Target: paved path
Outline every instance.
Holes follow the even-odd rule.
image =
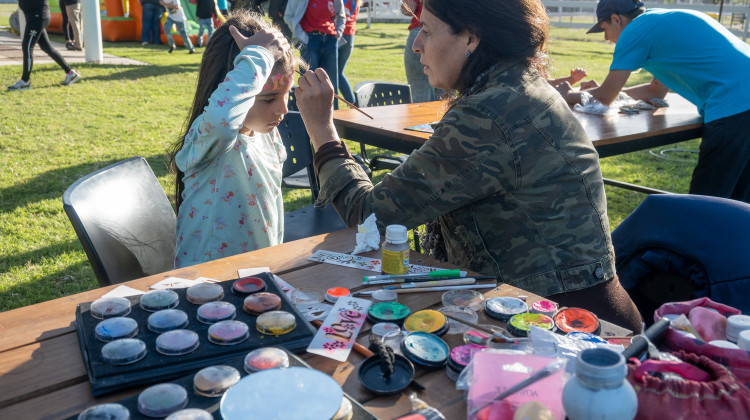
[[[0,65],[22,65],[22,58],[21,37],[5,30],[0,30]],[[65,45],[57,42],[51,41],[52,46],[63,56],[68,63],[86,63],[84,51],[73,51],[65,49]],[[105,53],[101,64],[132,65],[148,65],[146,63]],[[34,64],[53,63],[55,62],[43,51],[37,45],[34,49],[33,54]]]

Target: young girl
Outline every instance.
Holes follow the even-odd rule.
[[[282,164],[287,157],[277,127],[287,112],[287,101],[297,63],[286,39],[259,16],[246,11],[236,11],[231,19],[217,29],[209,41],[201,63],[194,102],[186,126],[187,130],[171,149],[170,166],[177,174],[176,197],[178,208],[175,267],[183,267],[281,243],[283,238],[283,204],[281,188]]]

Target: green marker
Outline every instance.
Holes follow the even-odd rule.
[[[422,272],[420,273],[392,274],[383,275],[363,276],[363,282],[371,284],[381,284],[377,281],[388,280],[395,280],[419,277],[441,278],[450,277],[458,278],[459,277],[465,277],[467,273],[454,268],[453,270],[437,270],[427,273]]]

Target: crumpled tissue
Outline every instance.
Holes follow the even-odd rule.
[[[605,105],[585,91],[581,93],[581,104],[575,104],[573,109],[579,112],[600,115],[623,113],[637,113],[642,110],[652,110],[656,108],[642,100],[636,100],[623,92],[620,92],[613,103],[609,105]]]
[[[381,236],[376,223],[377,219],[374,213],[365,219],[363,224],[358,225],[358,231],[355,236],[356,244],[352,254],[357,254],[363,252],[379,249],[380,241]]]

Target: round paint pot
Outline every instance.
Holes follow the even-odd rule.
[[[578,332],[586,332],[598,335],[601,328],[599,321],[595,314],[587,310],[580,308],[566,308],[557,312],[554,317],[554,322],[558,329],[566,333],[575,331]]]
[[[455,290],[449,290],[442,295],[441,299],[444,306],[454,306],[465,307],[475,312],[476,312],[484,308],[485,304],[485,299],[484,295],[477,291],[468,289],[457,289]]]
[[[121,297],[103,297],[96,300],[90,305],[90,313],[94,318],[101,319],[116,317],[122,317],[128,315],[131,311],[131,303],[128,299]]]
[[[88,408],[78,415],[77,420],[99,420],[103,419],[116,420],[130,420],[130,413],[126,406],[118,403],[106,403],[100,404]]]
[[[294,315],[285,311],[272,311],[261,314],[256,321],[256,329],[263,334],[277,336],[289,333],[296,328],[296,320]]]
[[[448,366],[460,372],[470,363],[474,354],[475,353],[489,347],[482,345],[468,344],[459,346],[452,349],[448,361]]]
[[[401,326],[404,321],[411,313],[410,309],[405,305],[395,302],[382,302],[380,303],[376,303],[371,306],[368,311],[367,318],[368,321],[373,324],[381,322],[391,322]]]
[[[214,301],[203,304],[197,308],[196,319],[200,322],[206,324],[212,324],[221,321],[234,319],[236,316],[236,307],[231,303],[223,301]]]
[[[247,373],[252,373],[263,370],[278,368],[287,368],[289,365],[289,359],[286,352],[276,347],[266,347],[257,349],[247,354],[244,360],[244,368]]]
[[[604,339],[596,335],[589,333],[582,332],[578,332],[574,331],[575,332],[570,332],[566,334],[566,337],[576,340],[586,341],[594,343],[607,344],[608,342]]]
[[[554,331],[555,324],[553,320],[548,316],[541,314],[523,313],[515,315],[508,321],[507,326],[508,331],[513,335],[517,337],[527,337],[531,327],[533,326],[550,331]]]
[[[449,364],[448,363],[445,370],[447,375],[452,381],[456,382],[463,371],[462,369],[460,370],[455,368]]]
[[[228,389],[240,380],[240,374],[238,370],[233,367],[225,365],[216,365],[203,368],[194,375],[193,382],[193,389],[195,394],[206,397],[217,397],[221,395]]]
[[[386,374],[383,358],[377,355],[368,357],[359,367],[358,376],[361,383],[368,390],[378,395],[390,395],[398,393],[408,387],[414,378],[415,372],[414,366],[410,360],[398,354],[394,354],[393,371],[388,377]]]
[[[330,288],[326,291],[325,300],[331,303],[334,303],[341,297],[349,296],[351,292],[349,289],[342,287],[334,287]]]
[[[331,420],[352,420],[354,412],[353,411],[353,406],[351,402],[348,398],[343,398],[341,405],[338,412],[334,416]]]
[[[713,340],[708,342],[708,344],[718,347],[728,349],[740,349],[740,347],[736,344],[732,342],[725,340]]]
[[[186,407],[188,403],[188,394],[184,387],[173,383],[163,383],[149,387],[142,391],[138,397],[138,411],[145,416],[150,417],[165,417]]]
[[[205,410],[197,408],[190,408],[184,409],[174,412],[164,419],[166,420],[213,420],[214,418],[212,414]]]
[[[413,313],[405,319],[403,324],[404,328],[407,332],[413,332],[418,331],[430,333],[440,336],[444,334],[448,329],[447,319],[444,314],[434,310],[421,310]]]
[[[398,302],[398,295],[395,291],[391,290],[384,289],[380,289],[374,291],[371,296],[374,303],[387,302]]]
[[[750,351],[750,330],[744,330],[739,333],[738,337],[737,344],[739,348],[748,351]]]
[[[249,326],[243,322],[234,320],[227,320],[225,321],[221,321],[211,325],[208,329],[208,340],[214,344],[223,345],[233,345],[238,344],[246,340],[249,336]]]
[[[512,297],[495,297],[486,301],[485,308],[485,313],[489,316],[504,322],[508,322],[513,315],[528,312],[528,305],[523,300]]]
[[[101,350],[102,357],[105,362],[111,365],[125,365],[134,363],[144,358],[147,353],[146,344],[142,340],[134,338],[126,338],[115,340],[104,345]]]
[[[414,332],[408,334],[403,340],[401,344],[401,349],[404,355],[415,364],[429,368],[438,368],[445,365],[449,356],[450,350],[449,346],[440,338],[432,334],[421,332]]]
[[[343,397],[343,392],[339,384],[328,375],[317,370],[301,367],[290,367],[286,369],[272,369],[260,371],[244,377],[224,394],[220,403],[220,412],[224,420],[246,420],[251,413],[253,418],[264,419],[330,419],[339,411]]]
[[[307,304],[309,305],[323,302],[325,298],[324,293],[318,289],[301,287],[291,292],[291,298],[294,304],[297,305]]]
[[[177,356],[187,354],[197,349],[200,343],[198,334],[192,331],[184,329],[176,329],[160,334],[156,339],[156,350],[160,353],[169,356]]]
[[[233,282],[231,290],[233,294],[240,296],[246,296],[250,294],[264,291],[266,288],[266,284],[264,280],[258,277],[253,277],[251,276],[238,279]]]
[[[174,290],[154,290],[148,292],[141,296],[140,301],[140,307],[145,310],[150,312],[154,312],[165,309],[170,309],[176,307],[179,303],[179,296]]]
[[[276,294],[265,292],[260,292],[246,297],[243,304],[243,308],[246,313],[256,316],[268,311],[277,310],[281,309],[282,303],[281,298]]]
[[[400,327],[396,324],[387,322],[381,322],[373,325],[370,333],[369,341],[372,342],[378,339],[382,340],[387,335],[391,333],[400,331]]]
[[[186,292],[186,297],[189,302],[200,305],[208,302],[221,300],[224,296],[224,292],[222,286],[214,283],[199,283],[188,288]]]
[[[147,320],[147,326],[150,331],[157,333],[163,333],[168,331],[185,328],[189,322],[187,314],[183,311],[178,309],[166,309],[150,314]]]
[[[324,303],[313,303],[311,304],[299,304],[295,305],[302,314],[304,318],[308,321],[321,320],[325,319],[332,309],[331,305]]]
[[[478,314],[473,310],[464,306],[446,306],[438,309],[439,312],[445,314],[467,321],[474,324],[478,321]],[[449,318],[448,323],[449,329],[448,334],[462,334],[471,327]]]
[[[110,342],[118,339],[134,337],[138,332],[138,323],[134,319],[125,317],[113,317],[101,321],[95,326],[94,333],[95,338],[104,342]]]
[[[552,317],[558,308],[557,304],[551,301],[545,300],[540,300],[532,303],[530,310],[531,313],[538,313],[546,315]]]
[[[473,344],[491,347],[496,347],[497,344],[506,344],[504,343],[498,343],[492,340],[492,337],[487,333],[483,331],[472,328],[468,328],[463,334],[463,340],[465,344]],[[480,324],[480,326],[500,334],[509,338],[510,334],[506,330],[498,326],[489,324]]]
[[[728,341],[737,342],[739,337],[739,335],[742,331],[750,329],[750,315],[732,315],[727,318],[726,334]]]

